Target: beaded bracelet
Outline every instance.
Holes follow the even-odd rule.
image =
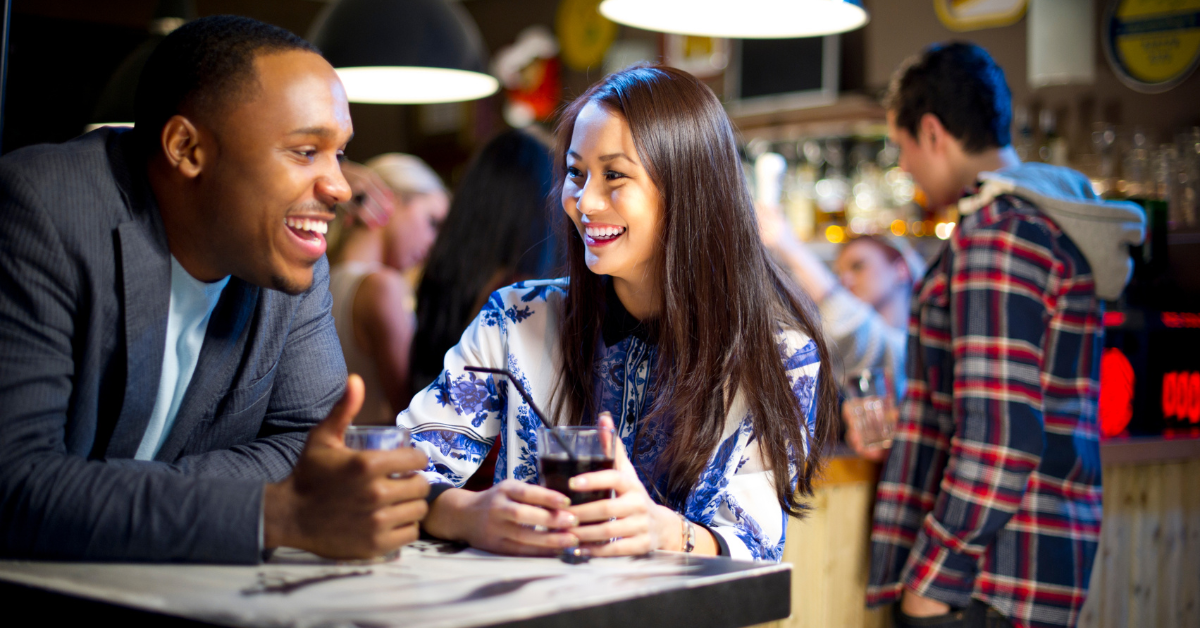
[[[695,547],[695,531],[694,524],[683,515],[679,513],[675,513],[680,517],[681,523],[681,546],[683,552],[690,553],[694,551]]]

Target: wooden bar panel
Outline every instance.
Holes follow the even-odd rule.
[[[1092,576],[1089,596],[1079,622],[1080,628],[1139,628],[1145,626],[1164,628],[1194,628],[1200,625],[1200,459],[1153,464],[1111,465],[1104,468],[1104,514],[1099,552]]]

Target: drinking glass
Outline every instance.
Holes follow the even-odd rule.
[[[612,429],[594,426],[586,427],[554,427],[557,437],[544,427],[539,428],[537,444],[541,485],[566,495],[576,505],[611,498],[611,491],[574,491],[569,488],[569,480],[577,475],[613,468],[615,457],[615,436]]]
[[[897,417],[896,406],[889,384],[890,377],[884,368],[864,369],[858,376],[852,376],[847,389],[847,397],[845,404],[864,447],[891,447]]]
[[[411,436],[408,429],[397,426],[351,426],[346,429],[344,437],[344,443],[348,448],[361,451],[374,450],[393,450],[411,446]],[[338,561],[343,564],[373,564],[398,560],[400,556],[400,549],[396,549],[381,556],[371,559]]]
[[[539,427],[537,437],[537,449],[539,465],[539,482],[541,486],[554,490],[568,497],[572,506],[612,498],[612,490],[586,491],[575,491],[570,489],[569,482],[572,477],[595,471],[613,469],[615,461],[615,435],[612,428],[569,426],[550,429]],[[584,563],[587,559],[578,546],[561,550],[560,558],[567,563]]]

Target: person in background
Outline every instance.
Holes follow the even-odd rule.
[[[764,243],[789,272],[802,289],[818,304],[825,333],[831,342],[831,350],[834,354],[833,371],[839,386],[846,386],[846,374],[854,374],[870,368],[884,368],[890,375],[895,399],[903,398],[905,387],[905,357],[909,308],[914,279],[921,277],[924,271],[924,261],[903,239],[861,235],[841,247],[832,270],[791,232],[777,207],[759,205],[760,229]],[[843,412],[846,442],[862,457],[879,463],[886,455],[886,450],[879,447],[862,447],[854,421]]]
[[[496,291],[445,358],[441,375],[397,419],[431,460],[425,475],[438,484],[423,531],[501,553],[551,555],[568,546],[594,556],[635,555],[658,549],[776,561],[782,556],[788,514],[800,514],[836,411],[836,388],[828,370],[828,356],[812,303],[790,287],[760,242],[752,204],[738,160],[731,123],[712,90],[691,76],[674,68],[637,66],[605,77],[569,106],[562,116],[555,153],[557,196],[569,221],[562,221],[570,278],[529,281]],[[531,409],[504,379],[468,372],[466,366],[507,369],[558,424],[613,426],[618,436],[616,468],[573,477],[574,490],[614,491],[614,498],[573,506],[566,495],[537,486],[536,426]],[[496,465],[496,484],[480,493],[461,490],[499,436],[502,441]]]
[[[413,291],[408,275],[423,263],[449,210],[449,197],[439,177],[420,158],[394,153],[377,156],[362,166],[347,162],[343,167],[354,193],[331,254],[330,289],[333,296],[333,313],[347,368],[363,377],[367,392],[357,424],[393,424],[395,415],[406,407],[411,396],[409,359],[416,323]]]
[[[1062,167],[1020,163],[1010,141],[1011,97],[1002,70],[983,49],[969,43],[933,44],[896,73],[886,99],[889,138],[900,148],[900,164],[926,193],[933,209],[957,205],[960,222],[915,291],[907,362],[908,390],[876,496],[868,605],[900,602],[896,622],[901,626],[1074,626],[1080,618],[1099,538],[1101,511],[1101,472],[1096,411],[1104,299],[1118,298],[1130,274],[1129,246],[1142,240],[1144,217],[1137,205],[1099,201],[1085,176]]]
[[[411,391],[421,391],[441,374],[443,357],[457,342],[494,290],[516,282],[548,276],[558,263],[547,203],[552,185],[552,166],[549,148],[525,131],[511,130],[496,136],[482,149],[465,172],[448,214],[427,261],[417,293],[417,326],[411,350]]]
[[[425,456],[413,450],[356,452],[343,445],[343,433],[361,405],[362,380],[346,374],[330,312],[324,233],[335,205],[351,198],[338,164],[353,131],[345,92],[334,70],[308,42],[282,29],[242,17],[214,16],[189,22],[167,36],[148,59],[135,95],[135,130],[100,129],[66,143],[22,148],[0,160],[0,426],[0,557],[32,559],[258,563],[269,549],[287,545],[333,558],[370,558],[415,540],[429,485],[410,471],[425,468]]]

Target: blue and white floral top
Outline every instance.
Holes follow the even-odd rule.
[[[551,395],[560,372],[558,320],[568,284],[567,279],[526,281],[494,292],[484,308],[445,357],[443,372],[430,386],[418,393],[396,422],[412,430],[414,444],[430,457],[425,473],[431,483],[462,486],[483,461],[498,435],[502,437],[495,470],[495,481],[511,478],[535,484],[538,480],[535,433],[540,422],[515,391],[510,391],[503,377],[484,376],[463,370],[464,365],[507,369],[520,379],[540,409],[551,411]],[[715,533],[724,553],[734,558],[777,561],[782,557],[787,518],[778,502],[772,476],[759,454],[750,417],[740,396],[734,400],[720,441],[698,483],[686,500],[683,515]],[[610,291],[595,371],[599,407],[612,413],[616,428],[648,493],[658,501],[666,492],[666,476],[655,465],[671,432],[667,420],[639,426],[652,405],[655,347]],[[787,375],[806,418],[809,435],[814,431],[816,380],[819,364],[815,342],[797,330],[781,330],[776,338]],[[793,448],[789,465],[792,488],[796,486],[801,451]]]

